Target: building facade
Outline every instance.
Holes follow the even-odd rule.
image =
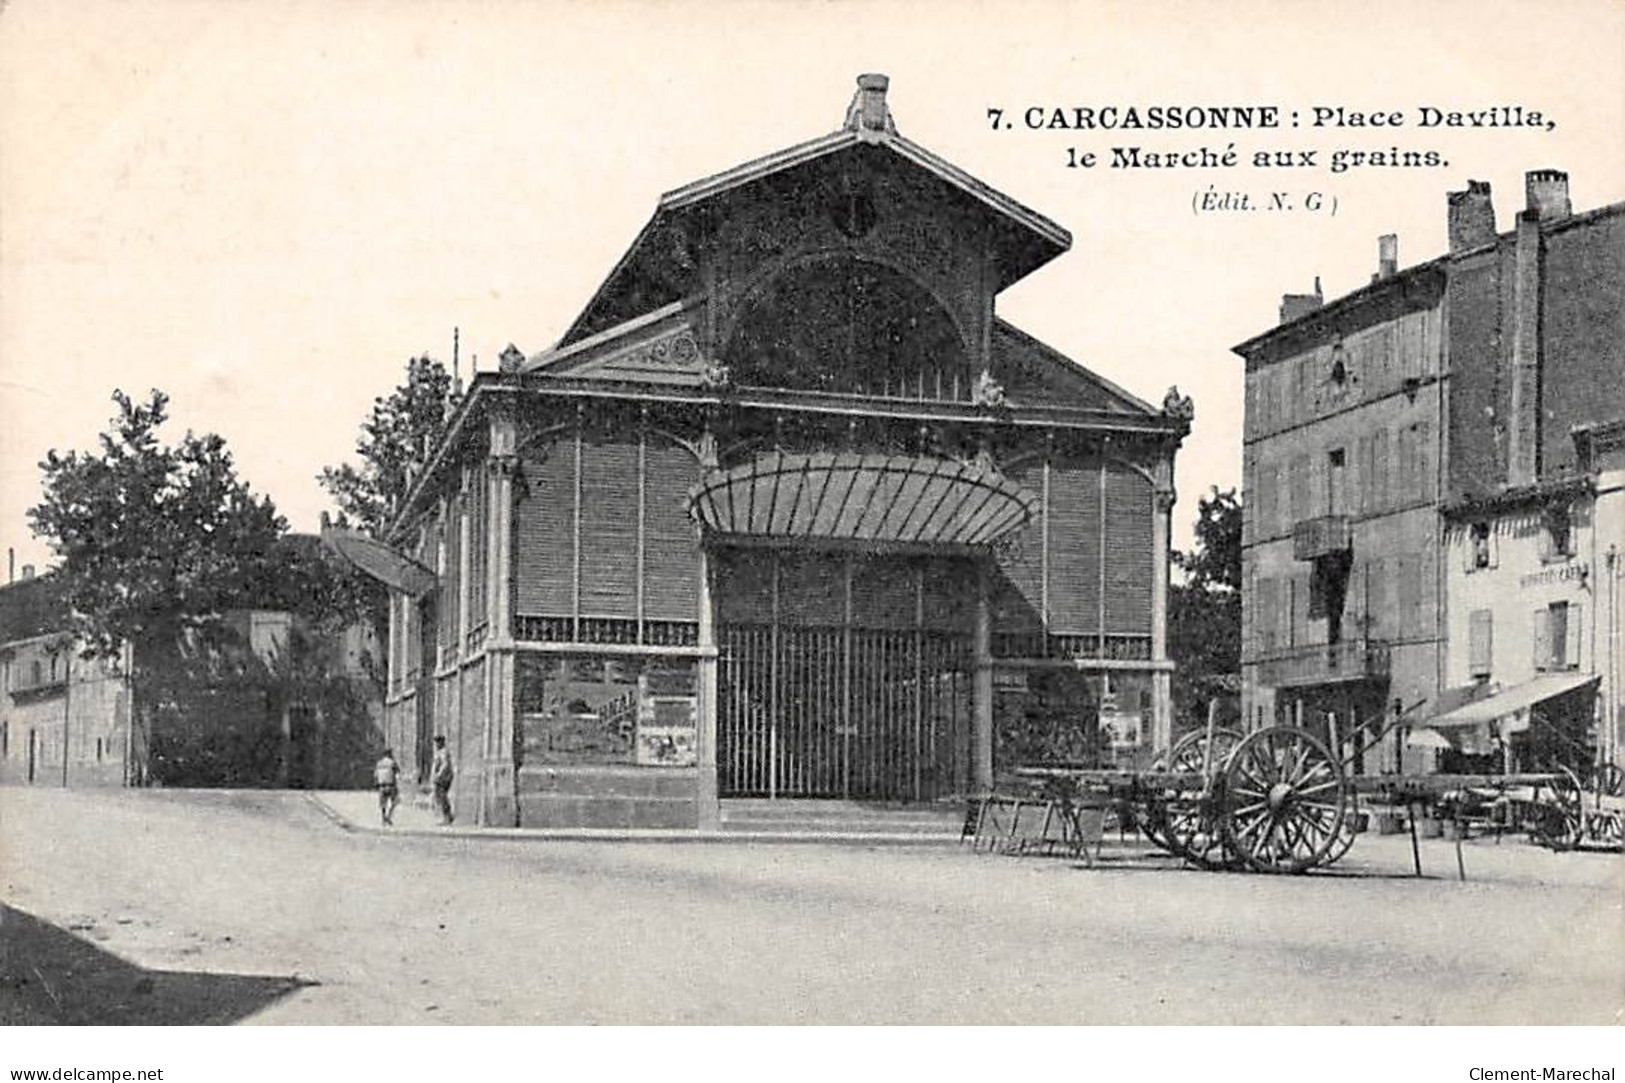
[[[1621,204],[1572,215],[1565,174],[1532,171],[1516,230],[1498,234],[1488,185],[1475,182],[1447,199],[1450,252],[1402,271],[1395,237],[1381,238],[1378,269],[1369,286],[1328,304],[1316,293],[1283,298],[1280,326],[1235,348],[1246,360],[1243,701],[1250,724],[1284,721],[1308,725],[1341,742],[1358,771],[1425,771],[1484,751],[1495,710],[1528,715],[1528,698],[1560,697],[1564,718],[1584,716],[1586,737],[1570,751],[1582,759],[1599,748],[1593,694],[1611,662],[1594,641],[1596,616],[1582,616],[1596,585],[1581,552],[1588,546],[1601,560],[1618,536],[1592,506],[1592,493],[1606,493],[1607,424],[1619,415],[1622,351]],[[1363,751],[1350,734],[1374,731],[1401,711],[1406,723]],[[1446,755],[1416,734],[1433,726],[1453,745]],[[1542,745],[1518,761],[1552,760]],[[1576,440],[1586,445],[1586,466],[1577,459]],[[1498,689],[1521,691],[1485,704]],[[1499,670],[1488,669],[1491,636]]]
[[[1135,756],[1167,741],[1169,698],[1164,618],[1174,452],[1191,425],[1190,401],[1172,393],[1159,410],[1089,372],[995,315],[998,292],[1068,249],[1066,231],[898,135],[887,104],[885,77],[866,75],[838,131],[673,191],[555,348],[534,356],[508,351],[499,372],[479,374],[399,512],[391,538],[404,557],[392,608],[388,724],[393,741],[425,768],[432,735],[445,735],[459,766],[456,799],[486,824],[711,827],[728,796],[922,801],[991,786],[996,767],[1039,755]]]
[[[0,589],[0,783],[62,787],[143,785],[338,788],[366,784],[382,742],[382,710],[368,656],[377,657],[370,628],[358,622],[333,635],[316,635],[287,611],[239,609],[226,613],[210,643],[162,657],[126,645],[115,654],[90,656],[72,630],[71,612],[54,574],[25,577]]]

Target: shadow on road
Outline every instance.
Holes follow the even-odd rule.
[[[0,905],[0,1025],[186,1025],[235,1023],[300,989],[314,983],[295,978],[153,970],[131,964],[67,931],[10,906]]]

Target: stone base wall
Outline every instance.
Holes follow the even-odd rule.
[[[523,827],[616,829],[636,828],[697,829],[700,821],[699,770],[682,768],[602,767],[525,767],[520,770],[518,781],[519,820]]]

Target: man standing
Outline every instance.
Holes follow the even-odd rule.
[[[375,765],[375,782],[378,792],[379,807],[383,825],[388,826],[393,824],[393,813],[398,803],[398,786],[399,766],[392,753],[392,749],[385,749],[382,756]]]
[[[454,817],[449,796],[454,774],[451,756],[443,735],[435,735],[434,740],[434,750],[430,774],[435,810],[442,826],[452,824]]]

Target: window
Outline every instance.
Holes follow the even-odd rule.
[[[44,683],[42,666],[39,660],[36,659],[31,662],[31,686],[38,687]]]
[[[1468,534],[1467,571],[1473,571],[1495,567],[1491,527],[1487,522],[1471,523]]]
[[[1568,505],[1550,505],[1542,515],[1541,556],[1543,561],[1554,562],[1566,560],[1574,555],[1574,542],[1570,511]]]
[[[1580,605],[1567,602],[1555,602],[1533,612],[1534,636],[1534,667],[1538,670],[1578,669],[1580,661],[1580,641],[1583,630]]]
[[[1328,474],[1327,507],[1329,515],[1337,516],[1346,514],[1345,497],[1345,466],[1346,454],[1344,448],[1337,448],[1328,453]]]
[[[1488,678],[1492,671],[1493,643],[1493,615],[1490,609],[1479,609],[1469,613],[1468,646],[1468,676],[1475,680]]]

